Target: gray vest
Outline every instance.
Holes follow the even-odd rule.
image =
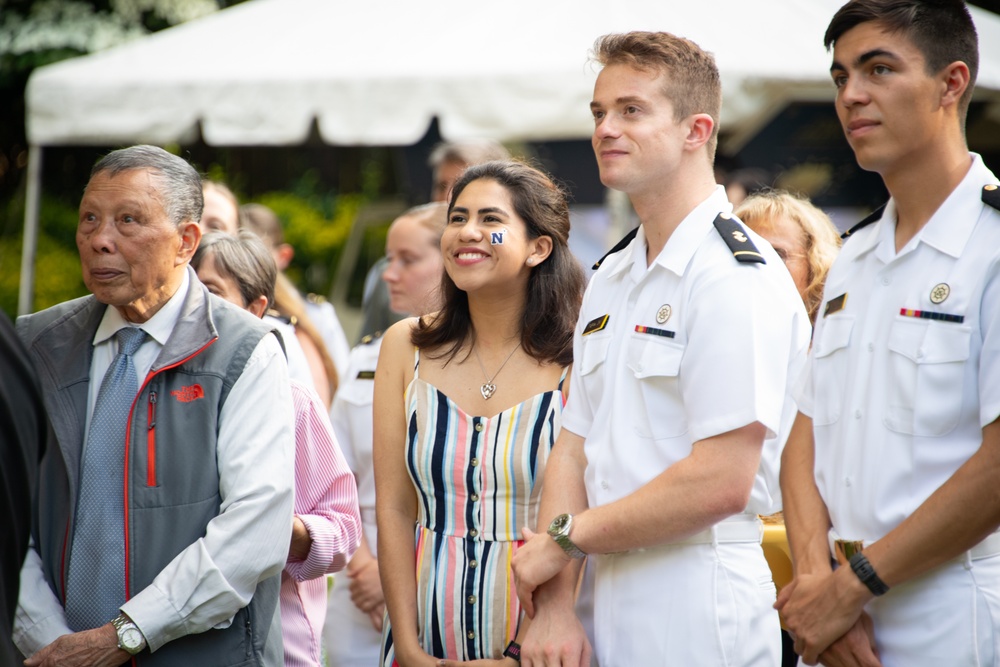
[[[142,385],[134,406],[126,448],[127,501],[126,512],[128,531],[126,592],[129,597],[145,588],[178,553],[204,535],[208,522],[219,514],[221,502],[216,452],[220,413],[249,356],[270,329],[248,313],[209,295],[193,274],[178,323]],[[90,295],[17,320],[18,331],[39,374],[47,407],[59,446],[48,450],[41,464],[38,507],[32,532],[50,585],[60,600],[65,600],[65,574],[68,570],[80,462],[86,417],[93,336],[106,308]],[[144,667],[241,666],[282,667],[283,653],[277,616],[280,575],[259,583],[249,605],[238,612],[230,628],[177,638],[153,653],[144,650],[133,662]]]

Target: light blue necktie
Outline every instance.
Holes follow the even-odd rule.
[[[95,628],[107,623],[118,614],[119,607],[125,602],[124,477],[125,436],[131,405],[138,391],[136,370],[132,358],[146,336],[141,328],[126,327],[117,331],[118,352],[104,376],[98,395],[82,458],[75,525],[72,540],[66,589],[66,616],[70,629],[80,631]]]

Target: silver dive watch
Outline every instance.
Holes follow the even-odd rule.
[[[571,514],[565,513],[557,516],[553,519],[548,528],[547,533],[560,548],[569,556],[574,559],[584,558],[587,554],[579,548],[570,538],[570,533],[572,528],[573,518]]]
[[[116,630],[118,639],[118,647],[133,656],[139,653],[146,647],[147,643],[142,633],[134,622],[127,616],[123,612],[110,621]]]

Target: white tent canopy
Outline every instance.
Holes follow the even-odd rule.
[[[716,54],[724,78],[724,123],[739,125],[758,113],[775,94],[754,83],[769,80],[795,85],[821,84],[827,91],[829,58],[820,42],[831,12],[824,2],[717,0],[706,2],[559,0],[510,0],[504,3],[470,3],[459,0],[371,0],[362,3],[321,0],[255,0],[103,53],[39,68],[28,87],[28,137],[34,145],[144,142],[165,143],[191,138],[199,122],[206,142],[213,145],[294,144],[305,140],[314,117],[324,140],[335,145],[406,145],[420,140],[435,115],[446,137],[486,136],[502,140],[587,138],[592,126],[588,110],[595,71],[587,62],[588,50],[597,36],[617,30],[667,30],[690,38]]]
[[[30,308],[42,145],[157,143],[188,142],[200,132],[209,145],[288,145],[305,141],[315,120],[323,140],[340,145],[410,145],[422,138],[435,115],[445,138],[486,137],[502,141],[588,138],[593,127],[588,108],[596,71],[587,58],[595,38],[610,31],[665,30],[689,38],[716,55],[723,82],[722,127],[737,137],[749,137],[792,99],[832,99],[822,34],[841,0],[703,0],[694,3],[675,0],[508,0],[502,3],[472,3],[461,0],[251,0],[240,5],[108,51],[39,68],[32,74],[27,91],[27,131],[31,146],[20,311]],[[979,87],[1000,90],[1000,17],[974,9],[984,58]]]

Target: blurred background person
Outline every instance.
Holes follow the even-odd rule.
[[[384,610],[384,604],[377,559],[377,529],[375,517],[375,489],[372,454],[373,415],[372,410],[375,371],[382,340],[381,334],[367,336],[353,351],[331,411],[334,428],[349,464],[357,479],[363,529],[362,543],[346,568],[347,578],[338,577],[330,594],[324,637],[329,667],[370,667],[378,662]],[[443,270],[440,241],[446,223],[447,203],[438,202],[410,209],[394,221],[388,232],[386,242],[386,267],[382,277],[389,287],[390,307],[394,313],[411,316],[421,316],[440,309],[440,288]]]
[[[447,202],[450,198],[451,189],[457,179],[467,167],[494,160],[510,160],[511,154],[501,143],[487,139],[466,139],[454,141],[446,141],[436,144],[429,154],[428,165],[432,172],[431,202]],[[359,339],[377,332],[382,332],[403,317],[390,307],[387,287],[381,279],[387,263],[384,257],[375,263],[366,275],[362,303],[363,316]]]
[[[202,183],[204,202],[204,209],[200,224],[203,231],[221,231],[231,234],[235,234],[240,226],[239,202],[232,190],[222,182],[204,179]]]
[[[0,522],[4,536],[0,543],[0,665],[15,665],[17,652],[12,642],[12,626],[18,599],[20,574],[29,543],[32,501],[37,487],[39,461],[44,451],[48,429],[48,424],[40,387],[34,369],[28,361],[28,354],[18,338],[13,325],[4,313],[0,310]]]
[[[840,235],[828,215],[807,200],[783,191],[763,191],[746,198],[735,210],[734,214],[749,227],[768,241],[785,264],[814,324],[821,300],[826,276],[838,253],[841,243]]]
[[[771,174],[761,168],[742,168],[731,171],[723,177],[722,183],[725,188],[727,197],[734,206],[738,205],[749,196],[771,187],[773,178]]]
[[[535,526],[545,464],[560,427],[572,354],[572,337],[584,286],[583,274],[568,249],[569,213],[564,195],[543,172],[521,163],[507,161],[471,166],[455,184],[441,246],[446,275],[442,284],[443,306],[439,313],[395,324],[386,334],[377,368],[374,405],[374,450],[380,572],[391,628],[384,628],[382,664],[439,664],[433,659],[513,661],[527,626],[513,584],[510,559],[523,542],[522,529]]]
[[[284,272],[294,255],[294,248],[285,242],[280,218],[269,208],[260,204],[247,204],[242,207],[242,221],[244,226],[260,238],[271,254],[278,268],[274,302],[270,305],[271,314],[287,322],[292,328],[305,354],[313,385],[323,402],[329,408],[339,383],[339,370],[346,366],[349,354],[347,340],[332,305],[325,300],[312,296],[312,303],[301,294]]]
[[[343,569],[360,541],[361,527],[355,482],[334,435],[325,407],[312,389],[294,380],[290,380],[295,412],[295,498],[292,537],[288,558],[281,576],[280,611],[286,667],[322,667],[320,638],[326,609],[326,574]],[[272,258],[260,239],[249,231],[241,230],[236,236],[214,231],[203,237],[191,262],[199,278],[213,294],[248,311],[257,317],[262,317],[273,297],[277,270]]]

